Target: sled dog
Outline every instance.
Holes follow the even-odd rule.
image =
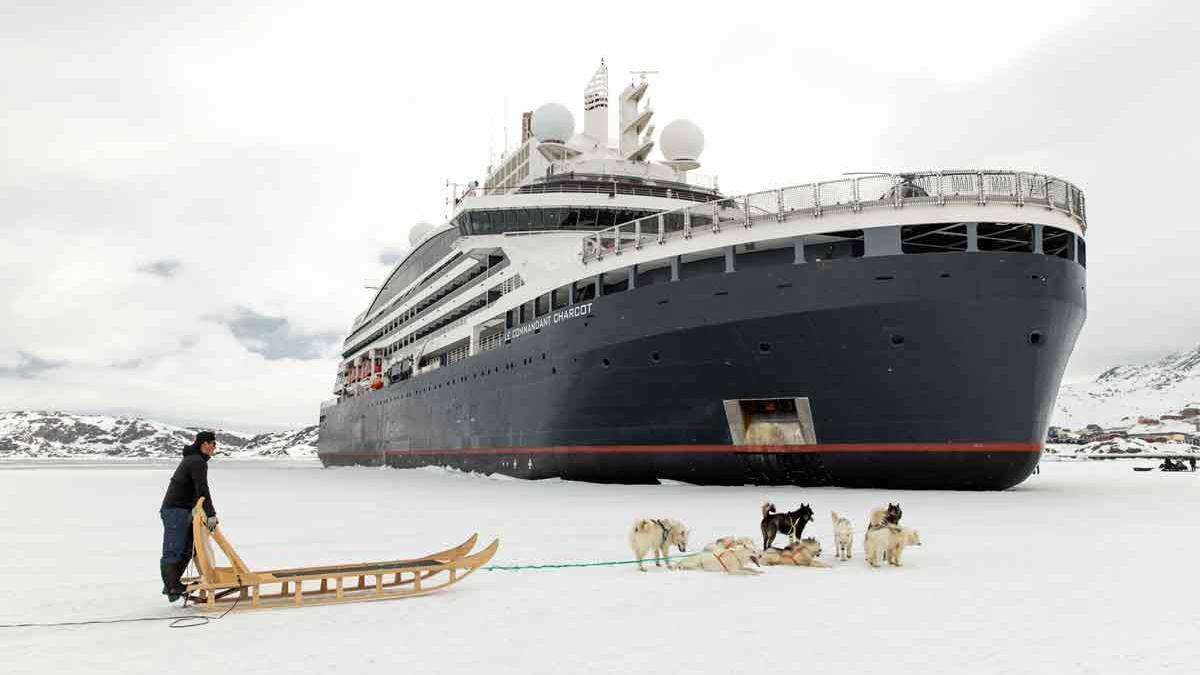
[[[899,525],[902,513],[899,503],[895,504],[890,503],[885,507],[877,507],[871,511],[869,519],[869,528],[876,528],[886,524]]]
[[[817,559],[821,553],[820,543],[815,538],[806,538],[784,549],[771,548],[764,551],[761,559],[764,565],[788,565],[818,567],[831,567],[831,565]]]
[[[740,546],[751,549],[755,549],[755,542],[751,539],[747,537],[743,537],[725,536],[718,539],[704,547],[704,550],[720,550],[732,548],[736,546]]]
[[[890,525],[869,530],[866,537],[866,552],[867,562],[874,567],[878,567],[884,561],[895,566],[901,566],[901,556],[904,548],[910,545],[921,545],[921,541],[918,533],[915,529]]]
[[[851,523],[847,518],[839,516],[838,512],[832,512],[832,520],[834,529],[837,552],[836,559],[843,560],[850,560],[852,552],[852,539],[853,531]]]
[[[667,557],[671,546],[677,547],[680,552],[686,552],[688,541],[688,530],[681,522],[670,519],[654,519],[644,518],[635,521],[629,535],[630,544],[637,559],[639,570],[645,571],[643,560],[649,552],[655,552],[655,565],[660,566]],[[668,569],[672,568],[672,562],[666,561]]]
[[[762,519],[760,524],[763,538],[763,550],[770,548],[777,534],[781,533],[787,535],[789,539],[789,544],[794,544],[796,540],[800,539],[807,523],[813,521],[813,512],[809,505],[803,504],[794,511],[783,513],[776,513],[776,507],[771,502],[766,502],[761,506]]]
[[[700,570],[714,572],[723,572],[733,575],[752,575],[761,574],[760,570],[749,568],[749,564],[760,564],[759,552],[752,547],[736,544],[728,548],[721,549],[715,548],[708,548],[693,556],[684,559],[679,562],[676,569],[691,570]]]

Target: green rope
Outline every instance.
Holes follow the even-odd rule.
[[[551,563],[528,565],[492,565],[481,568],[487,571],[513,571],[539,569],[552,569],[609,566],[666,561],[694,557],[696,552],[684,555],[668,556],[664,558],[646,558],[641,561],[635,560],[607,561],[567,563]]]

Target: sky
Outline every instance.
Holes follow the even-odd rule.
[[[1200,80],[1200,8],[1189,2],[1110,3],[1049,1],[882,3],[746,3],[717,12],[691,3],[442,3],[419,10],[401,3],[313,2],[5,2],[0,23],[0,408],[141,415],[172,423],[264,431],[316,423],[320,401],[330,398],[342,337],[372,296],[365,283],[384,278],[416,221],[443,222],[450,182],[481,179],[489,160],[517,143],[521,113],[553,100],[568,105],[582,125],[582,89],[603,57],[617,92],[633,70],[655,70],[650,96],[660,130],[670,119],[689,118],[705,131],[704,168],[730,195],[832,178],[848,171],[890,171],[964,167],[1012,168],[1061,175],[1088,195],[1089,316],[1067,371],[1068,382],[1200,344],[1192,196],[1200,185],[1200,139],[1195,122]]]

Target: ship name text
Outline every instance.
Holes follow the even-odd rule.
[[[588,302],[544,316],[524,325],[506,330],[504,339],[506,341],[523,336],[554,324],[564,321],[589,315],[592,303]]]

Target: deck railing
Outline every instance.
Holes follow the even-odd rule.
[[[833,213],[857,213],[869,209],[972,203],[982,205],[995,202],[1057,210],[1070,215],[1086,232],[1086,207],[1083,192],[1067,181],[1043,174],[992,170],[946,170],[934,172],[865,175],[770,190],[716,200],[649,216],[586,235],[582,242],[581,255],[584,263],[653,243],[663,244],[669,240],[719,232],[728,227],[749,228],[759,222],[780,222],[798,217],[820,217]]]

